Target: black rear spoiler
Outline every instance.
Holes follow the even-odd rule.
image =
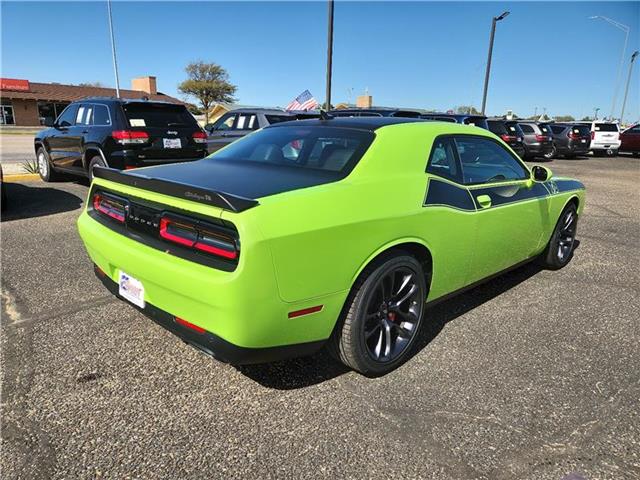
[[[238,213],[249,209],[259,204],[257,200],[226,193],[177,182],[145,176],[141,170],[139,173],[131,171],[125,173],[117,169],[102,167],[94,167],[93,173],[95,177],[171,196],[213,206]]]

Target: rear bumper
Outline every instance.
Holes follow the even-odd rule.
[[[290,302],[283,301],[279,294],[271,253],[266,243],[257,239],[255,234],[246,234],[244,243],[239,263],[234,271],[225,271],[172,255],[117,232],[94,219],[85,210],[78,219],[78,230],[92,261],[106,276],[107,286],[117,284],[121,270],[143,283],[145,304],[150,306],[145,313],[182,338],[211,354],[234,363],[251,363],[312,353],[330,336],[348,291]],[[208,332],[205,336],[187,331],[191,336],[185,337],[183,326],[174,323],[176,316]],[[288,314],[319,305],[323,306],[320,311],[294,318]]]
[[[553,148],[553,143],[530,143],[526,145],[527,155],[543,155],[551,152]]]
[[[326,341],[319,341],[274,347],[252,348],[237,346],[210,332],[199,332],[177,323],[174,316],[146,302],[144,309],[131,304],[131,305],[156,323],[197,349],[221,361],[235,365],[265,363],[313,354],[322,348]],[[125,301],[118,293],[118,284],[111,279],[94,265],[94,271],[96,276],[113,295]]]
[[[590,150],[618,150],[620,147],[620,142],[605,142],[607,143],[602,142],[594,143],[592,142],[590,146]]]

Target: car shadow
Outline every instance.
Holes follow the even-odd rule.
[[[80,197],[65,191],[48,187],[31,187],[25,184],[4,182],[1,187],[6,190],[7,206],[0,216],[1,222],[6,222],[14,220],[39,217],[75,210],[82,206],[83,201]]]
[[[544,269],[532,262],[492,279],[465,292],[431,306],[427,306],[425,321],[407,361],[419,353],[436,338],[446,324],[525,281]],[[312,356],[267,364],[236,366],[239,372],[265,387],[280,390],[288,390],[304,388],[332,379],[348,372],[348,368],[335,360],[324,350]]]

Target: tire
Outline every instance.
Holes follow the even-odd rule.
[[[592,153],[593,157],[600,157],[602,152],[598,150],[592,150]]]
[[[107,163],[103,160],[101,156],[97,155],[93,157],[92,157],[88,165],[87,171],[88,177],[90,181],[93,181],[93,168],[97,166],[103,167],[107,167]]]
[[[46,182],[54,182],[59,180],[63,177],[59,172],[55,171],[51,165],[51,163],[48,154],[44,148],[40,147],[37,151],[36,156],[38,167],[38,172],[42,180]]]
[[[422,266],[415,257],[404,251],[398,250],[384,255],[365,268],[356,281],[346,301],[340,318],[328,343],[329,352],[349,367],[367,376],[376,376],[385,374],[396,368],[406,360],[417,337],[422,323],[427,292],[426,282]]]
[[[547,269],[556,270],[561,268],[568,264],[572,258],[574,250],[578,219],[577,208],[572,202],[565,208],[560,216],[545,250],[540,257],[540,264]]]
[[[553,160],[555,157],[557,153],[557,150],[554,144],[551,151],[543,155],[543,157],[547,160]]]
[[[611,149],[607,149],[606,152],[606,156],[608,157],[612,157],[617,156],[617,150]]]
[[[7,210],[8,206],[8,202],[6,190],[6,186],[3,181],[0,184],[0,211],[4,212]]]

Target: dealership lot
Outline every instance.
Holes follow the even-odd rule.
[[[640,478],[640,437],[638,412],[640,356],[639,296],[640,207],[638,203],[639,159],[625,158],[583,158],[545,163],[557,174],[578,178],[587,186],[587,206],[579,227],[580,245],[571,264],[559,272],[542,271],[530,264],[431,309],[418,351],[407,364],[383,378],[369,379],[348,371],[324,355],[281,363],[238,368],[216,362],[184,344],[127,305],[111,297],[95,277],[74,226],[88,189],[81,183],[44,184],[39,182],[7,185],[11,205],[2,222],[2,403],[3,441],[0,467],[8,478],[202,478],[341,477],[558,479],[575,471],[587,479]]]

